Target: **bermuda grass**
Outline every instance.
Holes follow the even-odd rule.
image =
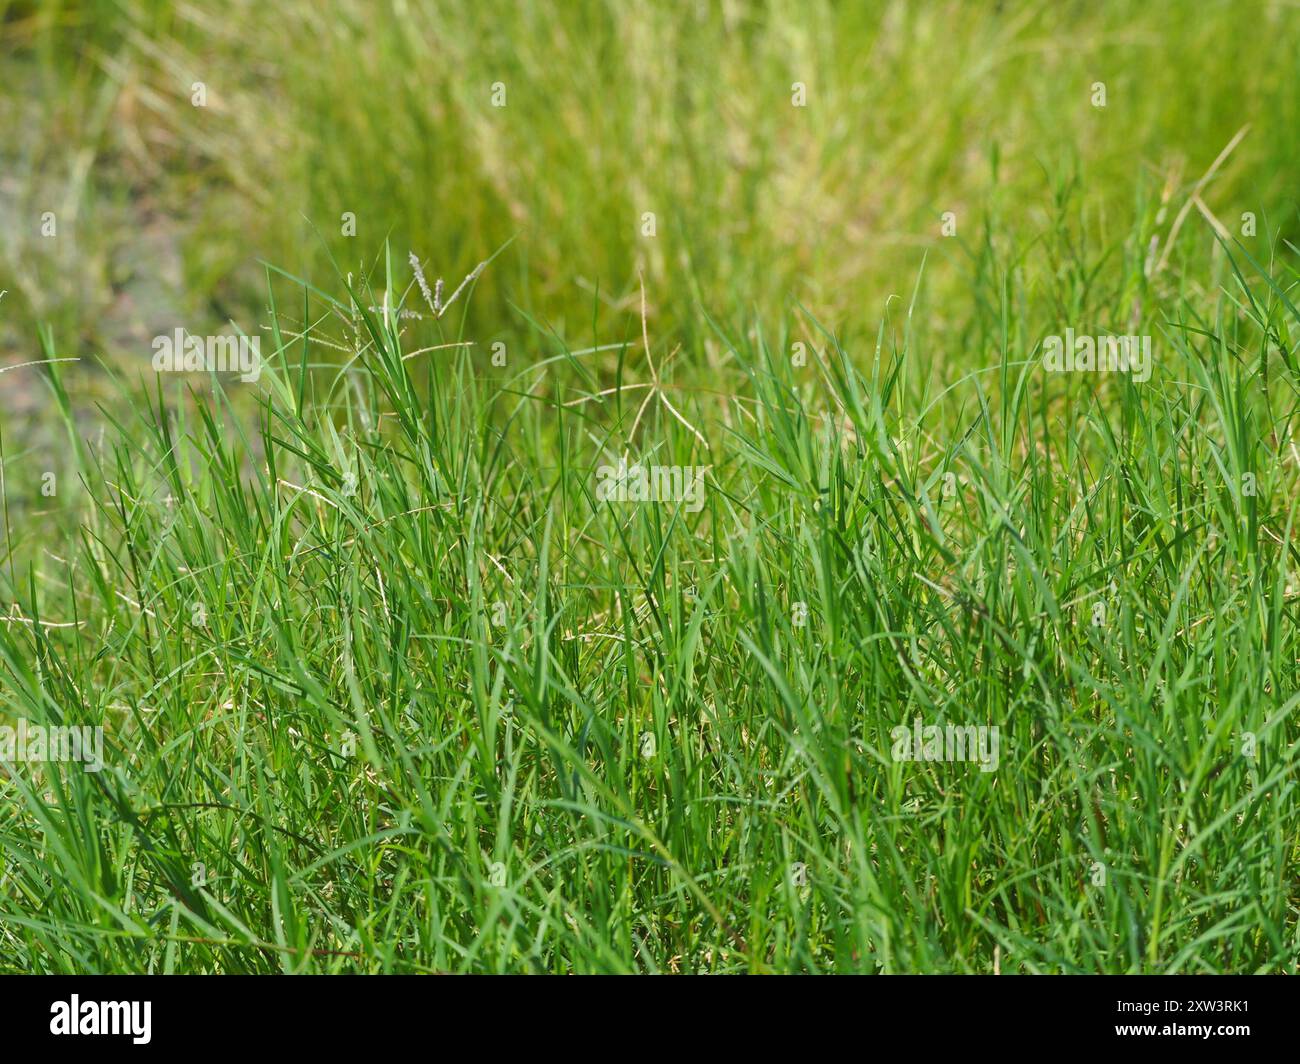
[[[105,763],[0,765],[0,970],[46,972],[1294,972],[1300,957],[1296,527],[1299,299],[1293,204],[1296,16],[1278,5],[1177,5],[1171,19],[1140,6],[967,5],[543,6],[323,5],[234,6],[219,24],[160,1],[91,18],[83,5],[0,6],[16,79],[67,87],[30,112],[38,131],[70,120],[94,158],[48,246],[32,220],[0,275],[7,359],[0,385],[24,378],[56,444],[0,422],[4,540],[0,566],[0,722],[103,727]],[[138,181],[183,224],[170,328],[230,319],[261,341],[260,379],[151,373],[146,340],[127,353],[112,340],[114,250],[139,223]],[[1151,375],[1047,371],[1045,340],[1065,333],[1150,336]],[[916,724],[999,728],[998,765],[897,759],[893,733]],[[600,471],[620,462],[704,471],[700,503],[606,498]],[[37,219],[39,158],[10,207]],[[204,61],[217,103],[200,113],[188,100]],[[807,82],[809,107],[791,107],[792,82]]]

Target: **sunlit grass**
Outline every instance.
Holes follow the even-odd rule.
[[[365,310],[377,296],[271,282],[279,307],[297,303],[322,341],[347,343],[355,306],[361,341],[344,369],[318,365],[312,344],[273,328],[257,426],[240,421],[220,388],[194,406],[166,383],[139,392],[132,417],[76,456],[86,500],[79,529],[55,545],[32,524],[9,534],[42,550],[8,587],[25,622],[0,627],[7,712],[33,721],[103,724],[109,751],[104,773],[19,765],[5,784],[3,930],[10,967],[43,970],[991,970],[1090,970],[1244,970],[1288,968],[1296,961],[1295,638],[1290,546],[1295,478],[1285,286],[1254,274],[1204,306],[1172,297],[1158,313],[1159,362],[1149,383],[1044,375],[1016,287],[991,259],[973,273],[972,339],[993,361],[938,393],[912,345],[925,298],[889,317],[875,348],[849,352],[805,315],[761,329],[717,327],[719,370],[711,388],[669,386],[672,364],[634,315],[619,349],[585,354],[539,335],[546,357],[493,368],[485,351],[458,345],[406,359],[406,353],[466,338]],[[599,502],[594,469],[611,454],[709,467],[705,507]],[[916,719],[1000,727],[998,768],[892,761],[889,731]],[[671,404],[645,401],[652,362]],[[791,365],[792,335],[812,348],[806,366]]]
[[[339,3],[231,6],[220,21],[168,3],[124,3],[93,19],[85,5],[1,5],[3,110],[43,152],[22,152],[0,206],[21,222],[0,263],[0,337],[10,382],[41,395],[32,418],[0,421],[0,721],[103,726],[106,768],[24,761],[0,766],[0,968],[7,971],[1122,972],[1294,971],[1300,955],[1296,778],[1296,329],[1294,13],[1272,4],[1089,7],[940,5],[395,5]],[[151,373],[148,342],[157,326],[228,330],[227,320],[261,340],[260,379]],[[1065,331],[1151,337],[1152,376],[1046,372],[1042,341]],[[998,765],[894,760],[891,731],[916,722],[999,728]],[[602,499],[600,470],[619,461],[707,469],[701,505]],[[174,285],[156,286],[159,247],[181,265]],[[39,235],[44,201],[59,215],[59,237]]]

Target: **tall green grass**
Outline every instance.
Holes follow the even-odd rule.
[[[0,764],[0,971],[1294,972],[1300,955],[1296,773],[1296,297],[1294,13],[1284,4],[738,4],[226,3],[219,16],[167,1],[0,3],[0,520],[0,721],[103,726],[107,765]],[[258,383],[149,371],[154,333],[231,329],[259,337],[266,365]],[[1065,331],[1152,336],[1153,376],[1046,373],[1042,341]],[[891,730],[917,721],[1000,728],[999,766],[894,760]],[[703,507],[602,500],[600,468],[620,461],[708,468]],[[408,263],[411,253],[445,294],[490,259],[441,318],[432,314]]]
[[[777,319],[711,319],[710,380],[683,384],[653,315],[630,314],[621,336],[592,346],[547,330],[500,368],[464,329],[463,303],[436,323],[399,316],[420,298],[400,257],[387,253],[372,277],[311,283],[268,271],[268,356],[253,424],[218,380],[188,401],[171,381],[124,382],[132,412],[74,455],[81,519],[57,540],[40,523],[10,525],[5,590],[18,612],[0,630],[5,713],[35,721],[103,724],[108,768],[15,765],[2,782],[0,928],[6,969],[46,971],[1281,971],[1297,963],[1296,657],[1293,253],[1260,262],[1242,245],[1210,252],[1214,277],[1160,294],[1137,256],[1110,248],[1056,273],[1036,266],[1051,244],[1004,248],[990,231],[972,245],[965,343],[985,364],[943,374],[924,282],[887,310],[874,341],[849,348],[803,309]],[[1079,328],[1130,325],[1121,291],[1139,300],[1158,355],[1151,380],[1043,373],[1038,346],[1064,306]],[[652,462],[710,466],[704,509],[598,501],[595,468],[622,454]],[[916,719],[1001,728],[998,768],[894,761],[889,732]],[[6,463],[8,494],[29,465]],[[1099,262],[1127,262],[1092,284]],[[56,398],[66,366],[48,367]]]

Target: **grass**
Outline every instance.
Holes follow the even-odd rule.
[[[0,718],[104,727],[105,769],[22,762],[0,766],[0,969],[45,972],[1285,972],[1300,961],[1296,717],[1297,267],[1287,141],[1295,91],[1270,64],[1300,37],[1285,8],[1201,4],[1168,21],[1121,3],[1105,14],[1029,5],[978,15],[957,7],[640,9],[423,7],[371,22],[345,3],[284,7],[285,26],[259,33],[266,6],[240,6],[218,27],[168,3],[2,10],[25,76],[73,86],[58,108],[147,109],[136,126],[106,120],[83,191],[89,212],[138,211],[130,177],[152,163],[151,195],[192,199],[171,326],[230,316],[262,339],[260,381],[150,373],[115,352],[107,282],[55,297],[122,237],[71,226],[85,252],[14,252],[6,312],[24,377],[46,389],[53,445],[10,423],[0,436],[5,538],[0,567]],[[1043,341],[1065,330],[1152,336],[1152,377],[1044,371]],[[702,507],[600,498],[600,468],[620,459],[707,469]],[[891,731],[916,721],[999,728],[999,765],[895,760]],[[242,73],[198,119],[162,79],[186,85],[199,40],[214,69]],[[489,263],[436,321],[407,262],[411,252],[452,289],[485,258]],[[1088,105],[1089,71],[1109,60],[1107,108]],[[807,66],[814,104],[791,109],[787,85]],[[361,205],[358,238],[335,236],[341,203]],[[93,75],[73,61],[70,38],[103,54]],[[509,85],[503,115],[487,106],[485,79]],[[1133,56],[1192,56],[1196,75]],[[254,137],[258,92],[280,104]],[[659,211],[655,237],[638,235],[641,210]],[[275,51],[300,30],[315,50]],[[1050,55],[1051,77],[1017,91]]]

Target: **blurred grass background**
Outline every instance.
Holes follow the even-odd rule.
[[[926,252],[933,327],[959,326],[970,257],[991,217],[999,241],[1069,223],[1083,244],[1167,235],[1174,206],[1243,126],[1252,127],[1201,196],[1233,232],[1245,210],[1283,236],[1293,235],[1300,19],[1291,3],[702,3],[684,4],[424,2],[223,3],[218,12],[186,2],[114,2],[0,2],[0,221],[6,234],[0,268],[0,341],[6,362],[30,357],[35,322],[47,320],[79,356],[142,357],[153,334],[234,319],[247,328],[266,305],[261,257],[312,279],[368,270],[385,236],[454,283],[497,247],[515,241],[478,285],[468,325],[482,343],[529,330],[513,306],[569,337],[633,327],[638,272],[644,272],[661,334],[695,341],[708,331],[700,310],[723,319],[800,302],[837,328],[873,330],[888,295],[908,292]],[[1194,214],[1175,253],[1203,255],[1211,245],[1204,222]],[[957,240],[939,236],[943,211],[955,212]],[[41,236],[42,212],[56,212],[58,239]],[[356,238],[341,235],[343,212],[356,213]],[[793,83],[805,84],[807,107],[792,106]],[[642,235],[643,213],[655,213],[656,236]],[[192,105],[194,83],[205,85],[206,107]],[[1095,83],[1105,84],[1106,107],[1092,105]],[[495,84],[505,86],[505,107],[492,106]],[[1061,198],[1072,199],[1072,221],[1061,221]]]

